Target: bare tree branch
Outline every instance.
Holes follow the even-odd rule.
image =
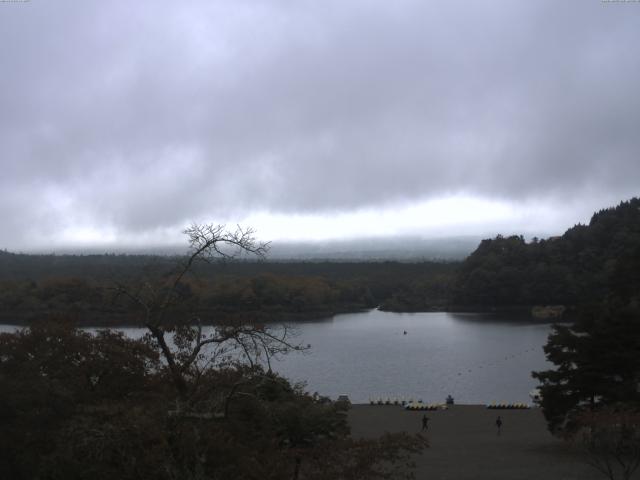
[[[233,355],[233,349],[239,349],[248,363],[253,367],[263,353],[270,372],[272,356],[294,351],[305,350],[289,341],[287,328],[283,327],[278,334],[267,328],[246,323],[234,325],[221,325],[213,327],[213,331],[205,335],[199,317],[193,315],[191,323],[180,322],[167,318],[168,312],[182,300],[180,290],[188,274],[192,273],[195,263],[199,261],[210,261],[214,259],[233,259],[245,253],[263,259],[269,249],[269,243],[257,242],[254,229],[237,226],[232,232],[220,224],[194,224],[182,232],[188,237],[189,253],[176,269],[167,285],[158,287],[146,280],[136,292],[121,284],[116,285],[117,295],[123,295],[143,309],[144,315],[144,324],[161,351],[179,394],[186,399],[189,394],[189,381],[197,385],[202,371],[199,361],[205,359],[206,365],[212,365],[212,357],[222,352],[226,355]],[[165,333],[173,334],[173,346],[167,340]],[[214,346],[214,353],[209,351],[208,346]],[[225,349],[223,345],[230,345],[232,349]]]

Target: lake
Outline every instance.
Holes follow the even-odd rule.
[[[542,349],[550,330],[550,324],[514,322],[485,315],[440,313],[392,313],[374,310],[364,313],[340,315],[326,321],[300,324],[298,328],[300,342],[312,344],[309,354],[290,356],[281,361],[276,369],[293,380],[308,380],[308,389],[333,398],[342,393],[348,394],[353,402],[362,403],[378,397],[399,397],[421,399],[426,402],[442,402],[449,393],[460,403],[480,403],[529,401],[529,393],[537,384],[530,374],[532,370],[549,368]]]
[[[530,371],[550,368],[542,349],[550,330],[550,325],[512,320],[483,314],[456,314],[440,312],[416,313],[395,313],[372,310],[363,313],[343,314],[328,319],[296,324],[297,342],[311,345],[309,352],[286,355],[273,364],[274,369],[293,381],[307,381],[307,390],[334,398],[341,394],[347,394],[354,403],[365,403],[374,398],[398,397],[420,399],[426,402],[442,402],[449,393],[460,403],[530,402],[528,394],[536,385]],[[129,336],[140,336],[142,329],[122,328]],[[0,326],[0,331],[6,331],[16,327]]]

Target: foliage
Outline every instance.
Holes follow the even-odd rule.
[[[566,231],[564,235],[543,240],[534,239],[527,244],[522,236],[498,237],[491,240],[483,240],[477,249],[462,264],[453,290],[452,303],[456,305],[471,305],[479,307],[549,305],[580,305],[606,296],[614,283],[623,281],[631,288],[638,285],[638,270],[627,265],[630,260],[637,266],[640,250],[640,198],[634,198],[613,208],[602,210],[594,214],[588,226],[577,225]]]
[[[612,407],[597,411],[583,413],[578,420],[581,430],[574,438],[582,447],[587,456],[588,463],[611,480],[618,478],[629,480],[640,465],[640,410],[623,407]]]
[[[129,302],[132,317],[150,333],[136,341],[106,330],[93,335],[76,329],[68,323],[42,322],[14,334],[0,334],[0,406],[3,423],[0,433],[0,470],[14,480],[33,478],[66,479],[84,478],[161,479],[391,478],[411,476],[409,457],[427,446],[421,436],[394,435],[377,440],[355,440],[349,437],[345,404],[307,395],[300,386],[294,386],[271,371],[270,357],[303,348],[290,342],[287,328],[276,329],[244,318],[222,321],[205,330],[192,301],[189,278],[198,262],[245,253],[262,255],[268,246],[255,242],[251,230],[226,231],[223,226],[195,225],[187,230],[191,251],[170,274],[117,284],[113,291]],[[324,460],[336,462],[327,469]]]
[[[640,336],[640,235],[640,200],[633,199],[611,210],[602,211],[596,214],[588,227],[577,227],[567,232],[558,245],[560,254],[556,256],[558,262],[563,261],[581,280],[576,301],[581,304],[577,320],[573,325],[555,325],[544,349],[549,361],[555,365],[555,369],[532,373],[541,383],[541,405],[551,431],[579,443],[584,447],[589,463],[611,479],[617,478],[618,473],[625,479],[630,478],[640,463]]]
[[[534,372],[533,376],[541,381],[542,406],[551,431],[573,432],[579,425],[576,419],[586,412],[615,404],[640,405],[640,328],[640,313],[636,310],[629,308],[608,312],[602,307],[593,307],[590,314],[585,312],[578,323],[572,326],[555,325],[544,349],[548,359],[557,367],[553,370]]]
[[[385,309],[397,311],[429,309],[446,306],[453,274],[456,264],[432,262],[409,263],[387,262],[356,262],[352,263],[314,262],[286,263],[227,258],[220,262],[197,262],[192,268],[193,274],[182,281],[182,303],[186,311],[197,310],[202,318],[229,318],[243,316],[265,321],[281,318],[295,320],[330,316],[336,313],[357,311],[383,304]],[[130,303],[123,297],[114,300],[112,288],[114,278],[121,284],[129,284],[142,277],[168,280],[174,272],[176,258],[131,255],[47,256],[0,254],[0,315],[7,322],[28,324],[31,320],[49,315],[62,315],[76,320],[79,324],[114,326],[137,323],[131,315]]]
[[[7,478],[37,478],[50,470],[58,470],[54,465],[64,456],[61,450],[74,448],[69,442],[90,442],[100,440],[92,434],[92,428],[119,412],[120,427],[134,428],[135,423],[124,422],[123,415],[133,415],[136,410],[144,410],[148,415],[155,402],[149,402],[149,409],[142,408],[153,394],[151,388],[158,379],[152,374],[159,369],[158,354],[146,344],[128,339],[117,333],[104,331],[94,336],[74,329],[67,323],[43,322],[33,325],[30,329],[0,336],[0,410],[2,430],[0,436],[1,468]],[[104,431],[100,435],[105,442],[113,432]],[[106,422],[105,428],[117,428],[116,424]],[[77,435],[80,428],[86,435]],[[144,424],[145,417],[141,415],[140,420]]]
[[[52,479],[113,478],[129,479],[296,478],[400,478],[407,474],[406,465],[409,455],[419,452],[425,445],[424,438],[399,435],[373,440],[350,439],[344,405],[310,396],[276,375],[256,367],[234,366],[204,369],[199,377],[187,377],[189,398],[182,397],[175,387],[166,364],[158,361],[158,352],[147,339],[131,340],[113,332],[103,331],[93,335],[78,330],[68,323],[44,322],[13,334],[0,334],[0,469],[4,478],[21,479],[44,478]]]
[[[204,316],[220,318],[247,315],[264,321],[285,317],[290,320],[324,316],[378,306],[390,311],[414,311],[511,307],[530,307],[534,305],[580,305],[606,296],[615,282],[626,284],[630,295],[638,297],[638,275],[640,252],[640,199],[634,198],[615,207],[595,212],[588,225],[576,225],[560,236],[526,242],[522,236],[498,237],[482,241],[476,250],[463,262],[280,262],[254,261],[246,257],[213,263],[196,262],[190,270],[195,274],[183,282],[183,301],[188,297],[190,310],[196,309]],[[51,314],[63,314],[85,324],[119,325],[134,323],[127,302],[114,301],[109,288],[114,277],[123,283],[145,276],[152,278],[169,278],[174,272],[176,257],[133,255],[23,255],[0,251],[0,313],[7,321],[24,323]]]

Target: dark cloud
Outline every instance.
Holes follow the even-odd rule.
[[[418,202],[454,194],[501,199],[515,204],[552,199],[565,205],[603,206],[639,192],[640,59],[636,46],[640,40],[640,5],[591,1],[397,2],[179,1],[33,1],[22,4],[0,4],[0,75],[1,214],[6,227],[0,241],[13,246],[45,228],[54,231],[81,225],[104,225],[123,233],[147,232],[201,218],[235,219],[259,209],[283,213],[324,213]]]

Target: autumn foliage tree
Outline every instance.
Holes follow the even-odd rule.
[[[376,440],[351,439],[346,414],[348,405],[306,394],[302,385],[293,385],[270,370],[272,356],[302,349],[292,340],[287,329],[253,323],[249,317],[215,323],[189,309],[189,289],[184,287],[197,262],[247,253],[263,255],[268,247],[255,241],[250,230],[227,231],[221,226],[192,226],[186,231],[192,251],[175,270],[136,282],[116,284],[113,292],[130,302],[132,313],[149,333],[141,339],[130,339],[115,331],[84,332],[68,322],[45,321],[16,332],[0,334],[0,470],[2,478],[21,479],[218,479],[338,479],[411,478],[411,458],[426,446],[424,437],[402,434],[385,436]]]

